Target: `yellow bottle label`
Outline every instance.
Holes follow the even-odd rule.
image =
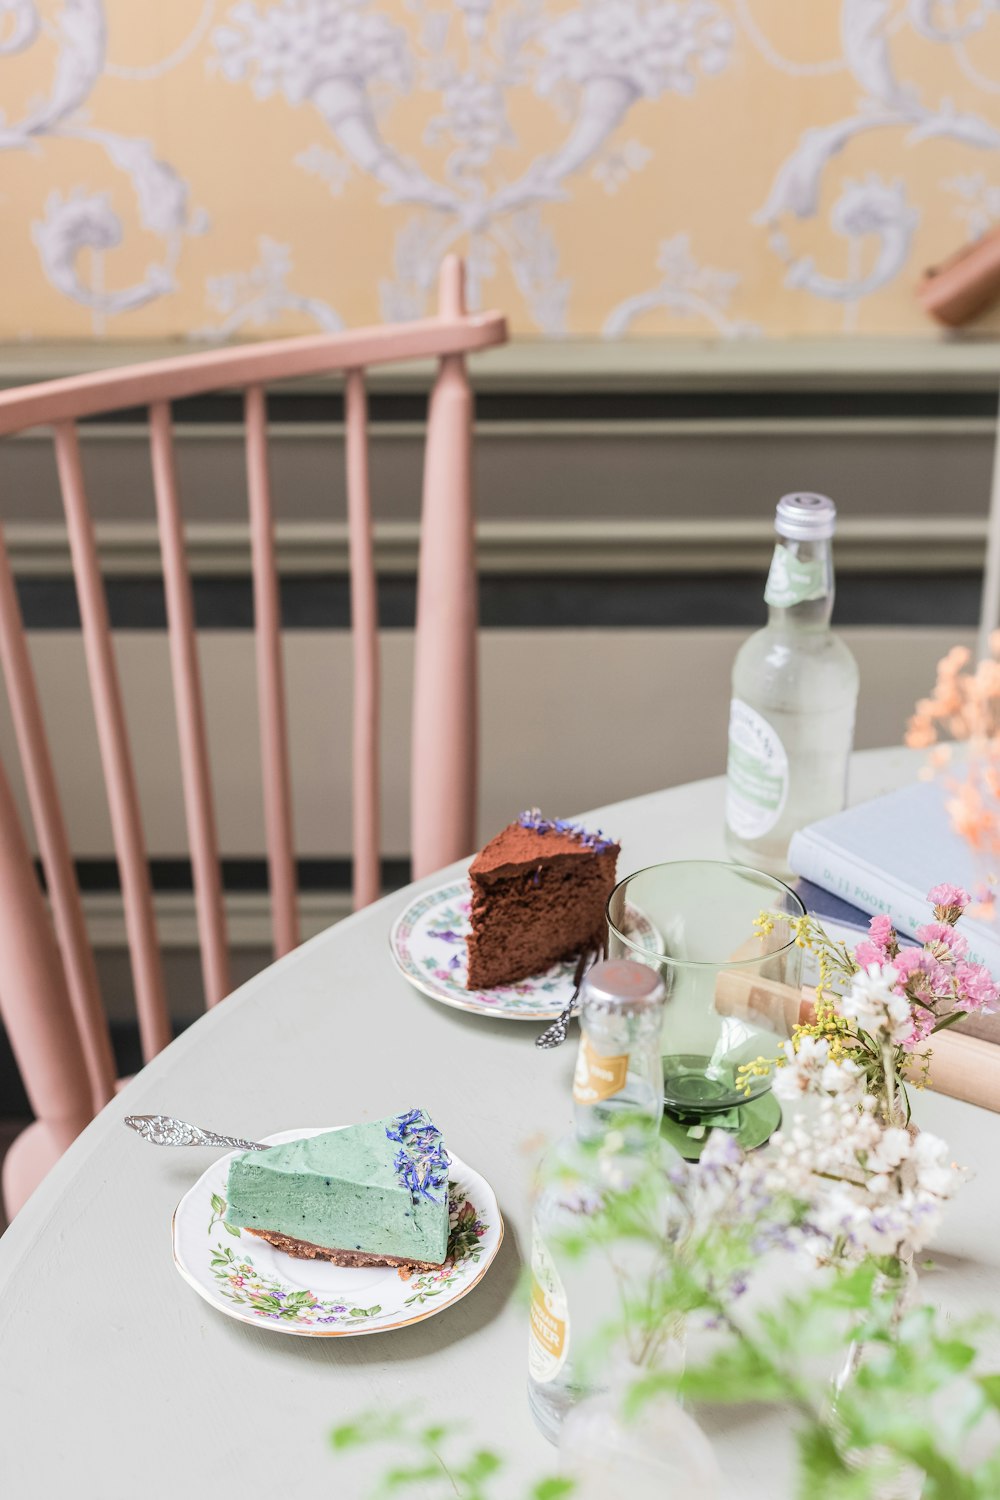
[[[628,1054],[607,1057],[600,1054],[593,1049],[588,1039],[584,1035],[579,1049],[573,1083],[573,1099],[580,1104],[591,1104],[613,1096],[622,1091],[626,1082],[628,1062]]]
[[[536,1232],[532,1246],[532,1275],[529,1320],[529,1373],[536,1382],[544,1383],[555,1378],[565,1363],[568,1349],[569,1320],[565,1293],[553,1261],[545,1245]]]

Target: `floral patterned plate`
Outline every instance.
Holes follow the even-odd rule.
[[[482,991],[469,991],[466,987],[466,937],[469,931],[470,889],[467,878],[435,889],[417,898],[396,920],[390,934],[391,952],[398,968],[418,990],[448,1006],[504,1019],[540,1021],[557,1018],[573,994],[576,960],[569,960],[519,982]],[[662,942],[648,918],[631,908],[629,914],[632,932],[653,952],[663,952]]]
[[[309,1336],[353,1336],[392,1330],[422,1321],[460,1300],[480,1282],[501,1246],[504,1228],[495,1194],[483,1177],[452,1155],[449,1177],[450,1234],[448,1259],[438,1271],[408,1271],[389,1267],[339,1268],[328,1262],[293,1258],[266,1242],[225,1222],[228,1164],[235,1152],[218,1159],[182,1198],[173,1216],[173,1257],[180,1274],[208,1302],[232,1318],[278,1332]],[[277,1144],[321,1133],[319,1129],[298,1129],[264,1137],[266,1144]]]

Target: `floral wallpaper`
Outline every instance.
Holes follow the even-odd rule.
[[[503,306],[521,335],[660,336],[919,333],[927,326],[911,295],[919,270],[1000,220],[1000,0],[169,0],[0,0],[0,338],[189,338],[214,340],[417,316],[433,306],[436,265],[452,247],[467,256],[473,302]]]

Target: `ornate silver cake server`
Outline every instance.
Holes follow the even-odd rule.
[[[270,1148],[264,1144],[208,1131],[173,1117],[161,1115],[130,1115],[123,1118],[123,1123],[147,1140],[157,1145],[176,1146],[204,1146],[243,1150],[266,1150]]]

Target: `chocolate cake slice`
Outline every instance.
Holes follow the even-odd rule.
[[[563,820],[546,820],[534,808],[506,827],[479,852],[468,870],[472,893],[471,930],[467,940],[468,968],[466,987],[471,990],[488,989],[543,972],[555,963],[575,957],[588,948],[603,948],[606,936],[606,904],[615,884],[619,845],[598,831],[592,832]]]

